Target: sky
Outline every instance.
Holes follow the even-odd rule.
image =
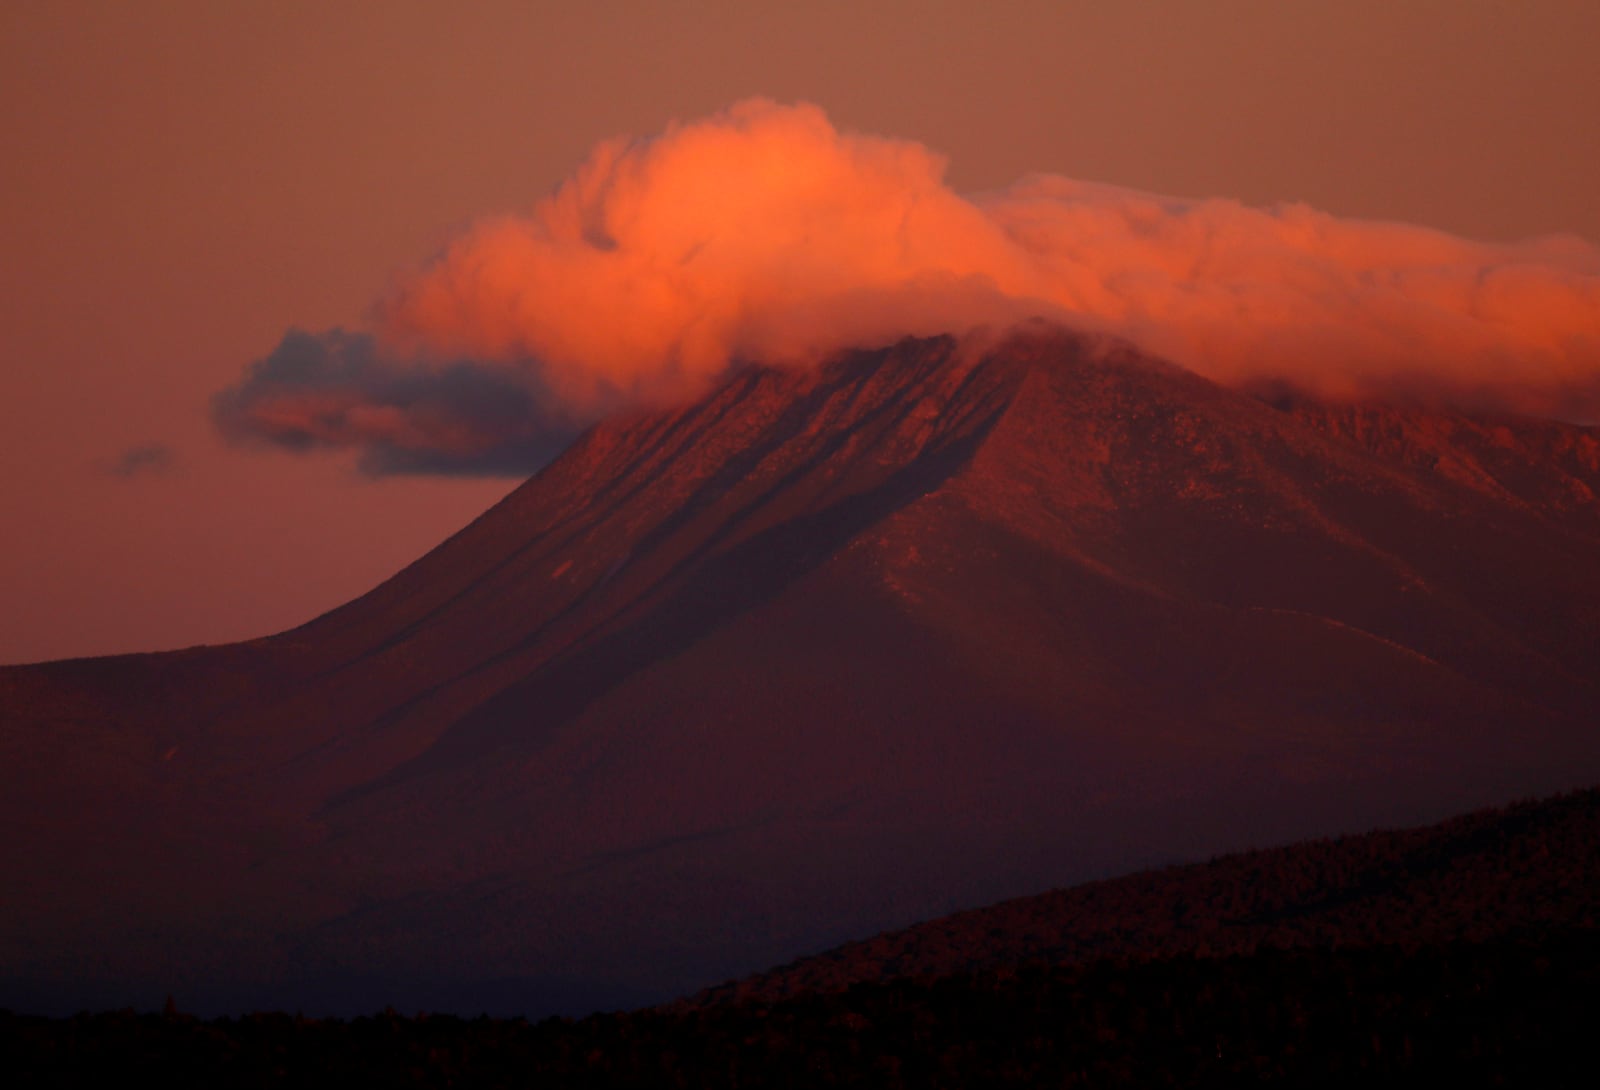
[[[955,277],[1005,278],[1010,252],[951,266],[944,256],[1025,206],[1061,215],[1063,192],[1026,187],[1037,174],[1089,182],[1095,210],[1135,208],[1150,193],[1181,223],[1319,224],[1318,238],[1345,238],[1367,221],[1414,225],[1382,236],[1447,246],[1460,268],[1557,270],[1565,281],[1515,282],[1508,314],[1549,310],[1567,345],[1589,343],[1593,243],[1600,240],[1600,77],[1590,55],[1600,36],[1600,5],[1578,2],[1218,3],[407,4],[16,3],[0,11],[0,324],[7,341],[0,382],[0,662],[171,648],[259,636],[298,624],[374,586],[514,488],[517,458],[532,459],[619,398],[660,391],[653,379],[601,384],[553,364],[539,373],[543,432],[481,450],[442,430],[414,445],[391,413],[424,355],[433,371],[470,355],[478,370],[449,372],[450,407],[493,400],[512,359],[548,326],[532,294],[530,326],[489,343],[465,303],[453,259],[490,252],[507,224],[551,225],[563,182],[664,156],[666,139],[605,160],[600,141],[722,124],[758,97],[764,125],[806,122],[853,164],[868,137],[900,149],[889,173],[951,212],[938,223],[982,221],[919,261]],[[334,351],[340,366],[363,365],[359,425],[327,441],[285,441],[281,378],[298,351]],[[767,322],[753,342],[743,318],[713,335],[708,360],[736,349],[794,347]],[[1083,302],[1029,265],[1014,291]],[[1196,360],[1225,360],[1246,350],[1188,336]],[[553,268],[536,250],[526,280]],[[607,238],[608,262],[636,252]],[[564,349],[541,339],[534,347],[558,362]]]

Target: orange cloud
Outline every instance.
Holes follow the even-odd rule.
[[[581,406],[614,395],[677,394],[684,382],[719,374],[732,358],[784,359],[836,349],[863,335],[873,339],[947,328],[948,316],[918,315],[915,301],[923,296],[977,300],[955,317],[968,323],[994,315],[994,303],[1021,295],[1030,279],[1031,263],[992,218],[942,184],[943,160],[916,143],[837,133],[819,109],[750,101],[706,121],[673,127],[652,140],[603,143],[569,181],[525,217],[487,221],[461,238],[438,260],[406,280],[380,310],[379,326],[392,349],[486,360],[536,360],[553,389]],[[869,315],[881,305],[894,313],[877,323]]]
[[[374,312],[372,376],[470,364],[531,392],[546,414],[567,422],[591,419],[622,403],[684,396],[740,360],[805,361],[844,348],[1041,316],[1115,333],[1223,382],[1285,384],[1326,395],[1423,395],[1555,415],[1600,413],[1600,249],[1572,237],[1493,246],[1410,225],[1339,219],[1299,204],[1255,209],[1229,200],[1186,200],[1039,174],[997,192],[963,197],[943,183],[944,159],[915,142],[837,131],[817,107],[752,100],[649,139],[603,142],[567,182],[524,215],[487,220],[466,233],[435,260],[405,276]],[[398,405],[377,400],[369,429],[347,411],[330,443],[360,444],[365,433],[425,449],[432,432],[463,446],[455,418],[421,427],[395,416],[422,412],[425,400]],[[272,437],[270,397],[253,398],[248,381],[230,394],[240,429]],[[365,378],[341,387],[339,396],[370,397]]]

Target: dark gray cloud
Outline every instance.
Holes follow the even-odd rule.
[[[160,475],[170,472],[176,461],[175,452],[164,443],[150,442],[136,445],[127,449],[105,468],[109,475],[125,480],[146,475]]]
[[[441,364],[387,359],[370,334],[335,329],[316,334],[291,329],[272,353],[249,367],[242,381],[215,396],[212,407],[214,419],[227,439],[241,443],[261,443],[292,451],[351,449],[360,451],[360,468],[371,475],[414,474],[522,476],[532,472],[559,452],[587,422],[561,410],[541,388],[534,365],[482,364],[467,360]]]

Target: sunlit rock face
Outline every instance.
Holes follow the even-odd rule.
[[[186,997],[186,1009],[368,1010],[385,1005],[540,1013],[663,999],[895,924],[1141,865],[1445,814],[1599,780],[1600,440],[1579,426],[1419,407],[1250,396],[1108,340],[1040,325],[986,338],[909,340],[800,369],[740,367],[693,404],[608,419],[471,526],[371,593],[297,630],[240,645],[0,670],[7,895],[0,904],[0,1005],[70,1009]]]

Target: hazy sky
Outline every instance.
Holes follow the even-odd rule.
[[[1449,2],[1211,3],[408,4],[12,3],[0,8],[0,326],[7,339],[0,380],[0,662],[176,646],[260,635],[298,623],[366,589],[463,524],[515,484],[509,480],[361,476],[350,453],[298,455],[224,445],[211,419],[210,400],[295,328],[357,327],[393,282],[483,215],[529,211],[604,138],[704,116],[750,95],[818,103],[839,128],[913,139],[949,157],[946,179],[957,192],[991,191],[1033,170],[1185,197],[1225,196],[1260,205],[1297,200],[1342,216],[1409,221],[1496,243],[1564,231],[1600,242],[1600,78],[1591,54],[1600,36],[1600,4]]]

